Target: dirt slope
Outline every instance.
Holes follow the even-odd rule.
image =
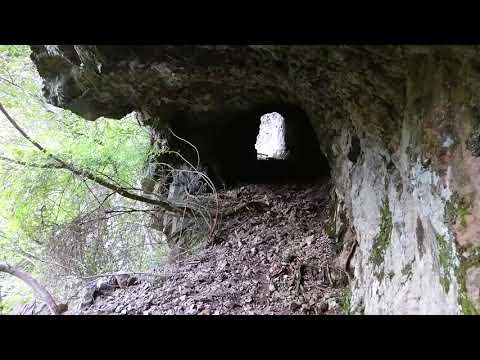
[[[153,280],[145,279],[123,289],[100,293],[91,307],[81,313],[86,314],[334,314],[340,312],[339,299],[339,290],[333,287],[329,269],[334,256],[333,246],[324,231],[328,198],[328,184],[324,181],[313,185],[250,185],[219,194],[224,203],[249,205],[224,218],[221,224],[218,243],[208,247],[195,256],[184,260],[181,264],[169,265],[157,272],[162,275]]]

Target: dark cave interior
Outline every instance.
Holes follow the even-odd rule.
[[[207,173],[216,185],[225,185],[229,187],[249,183],[294,183],[311,182],[320,177],[330,177],[330,169],[328,161],[321,151],[319,142],[307,116],[303,110],[295,106],[287,104],[270,104],[256,107],[247,111],[213,113],[179,113],[171,124],[172,131],[179,137],[189,141],[198,149],[202,165],[207,169]],[[261,115],[273,112],[281,114],[285,122],[285,143],[288,154],[285,159],[274,159],[258,160],[255,145],[259,132]],[[196,152],[185,142],[176,138],[171,138],[168,143],[194,164],[196,161]]]

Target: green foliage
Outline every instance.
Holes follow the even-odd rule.
[[[461,224],[462,228],[465,228],[467,224],[466,223],[466,216],[471,214],[467,207],[462,204],[460,204],[460,205],[458,208],[458,217],[460,221],[460,226]]]
[[[33,300],[33,296],[32,289],[24,283],[18,279],[7,274],[2,273],[0,276],[0,315],[9,314],[16,306],[25,304]]]
[[[29,57],[31,52],[28,46],[0,45],[0,102],[25,131],[52,153],[75,166],[99,175],[123,187],[135,187],[150,150],[149,134],[139,126],[131,114],[120,121],[102,118],[94,122],[87,121],[71,112],[48,105],[41,94],[41,79]],[[67,170],[37,167],[52,165],[52,161],[18,134],[2,114],[0,118],[0,156],[30,164],[26,166],[0,161],[0,260],[18,264],[24,257],[21,252],[32,252],[44,248],[46,243],[61,229],[98,206],[105,196],[97,184],[73,175]],[[100,255],[98,247],[85,250],[84,262],[92,264],[91,270],[102,271],[103,267],[95,265]],[[28,271],[39,271],[33,267]],[[104,205],[109,206],[108,200]]]
[[[472,119],[471,124],[472,128],[471,133],[468,138],[466,143],[467,147],[472,153],[476,157],[480,156],[480,108],[477,106],[473,106],[471,110],[472,112]]]
[[[453,255],[449,249],[449,245],[447,241],[444,236],[438,235],[437,234],[436,238],[439,254],[439,259],[442,270],[442,273],[440,277],[440,282],[446,293],[448,293],[450,286],[451,280],[450,273],[450,269],[453,265],[452,264],[453,258],[452,260]]]
[[[63,159],[75,164],[79,167],[104,174],[123,186],[132,186],[141,169],[149,148],[148,137],[145,131],[138,126],[131,117],[123,121],[100,119],[95,122],[89,122],[68,111],[58,109],[51,113],[41,97],[40,80],[29,58],[29,48],[25,46],[0,46],[0,78],[0,100],[16,120],[38,141],[45,147]],[[3,163],[0,166],[0,214],[7,222],[5,229],[7,236],[20,232],[25,238],[40,239],[38,229],[69,222],[79,214],[88,198],[89,188],[96,186],[89,181],[77,178],[68,172],[63,170],[19,166]],[[46,156],[18,136],[5,120],[1,118],[3,131],[11,134],[12,141],[3,141],[2,152],[13,159],[35,164],[50,164]]]
[[[7,314],[9,311],[8,307],[7,309],[7,304],[3,300],[1,296],[1,291],[0,293],[0,315]]]
[[[475,305],[469,297],[467,290],[466,281],[466,277],[467,271],[470,267],[474,266],[478,266],[480,263],[480,254],[474,254],[473,256],[460,262],[460,265],[455,269],[455,273],[457,281],[459,285],[458,294],[458,298],[463,314],[468,315],[480,315],[480,312],[476,305]]]
[[[387,248],[390,243],[392,228],[393,228],[392,220],[392,216],[389,207],[388,195],[385,196],[383,207],[381,213],[381,219],[380,230],[379,234],[375,240],[371,254],[369,260],[374,264],[378,266],[383,263],[384,254]]]
[[[332,217],[325,225],[325,232],[329,239],[335,239],[336,237],[336,226],[335,221]]]
[[[348,315],[352,314],[351,309],[351,300],[352,294],[351,290],[349,286],[346,286],[342,291],[340,295],[339,302],[340,308],[342,312],[342,314],[347,315]]]
[[[470,210],[471,206],[465,197],[461,196],[456,192],[451,196],[451,199],[446,203],[445,212],[445,222],[452,225],[458,222],[463,229],[467,226],[466,216],[471,214]]]

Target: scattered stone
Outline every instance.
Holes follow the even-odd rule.
[[[108,313],[112,313],[116,312],[116,308],[118,308],[114,305],[107,305],[103,310],[103,312]]]
[[[233,208],[240,202],[258,201],[268,194],[270,213],[263,209],[254,207],[247,212],[243,212],[224,218],[218,231],[224,242],[209,246],[195,255],[194,259],[189,258],[178,264],[168,264],[157,271],[162,274],[162,282],[154,286],[150,278],[139,283],[125,282],[128,286],[108,292],[108,280],[101,281],[91,290],[88,311],[110,314],[197,314],[201,315],[222,314],[274,314],[339,313],[339,306],[324,301],[318,304],[318,299],[330,299],[334,301],[339,296],[339,291],[322,282],[322,274],[313,270],[326,261],[331,261],[335,254],[333,246],[323,231],[326,212],[321,210],[316,192],[323,192],[308,185],[302,187],[262,185],[248,185],[235,199],[227,200],[221,192],[217,193],[222,203]],[[288,206],[295,215],[295,221],[289,222],[281,215]],[[308,191],[308,197],[302,195]],[[301,275],[298,270],[301,264]],[[115,285],[117,280],[112,277]]]
[[[300,310],[301,305],[295,302],[292,302],[290,306],[290,310],[294,312],[296,312],[299,308]]]
[[[90,283],[85,286],[81,292],[80,297],[81,300],[79,306],[79,310],[84,310],[93,304],[97,290],[96,283]]]
[[[328,308],[331,309],[335,309],[339,306],[336,300],[337,299],[331,298],[327,300]]]
[[[312,244],[315,240],[314,235],[312,235],[308,237],[305,240],[305,241],[308,246],[311,246]]]
[[[327,302],[321,302],[319,306],[320,313],[322,314],[327,312],[329,308],[329,306]]]
[[[289,252],[287,252],[284,256],[283,261],[288,264],[288,263],[292,262],[295,258],[295,255],[293,253]]]
[[[194,308],[190,308],[186,310],[185,313],[187,315],[194,315],[198,314],[198,311]]]
[[[118,286],[123,289],[124,288],[128,287],[130,282],[130,275],[128,274],[118,274],[114,275],[115,278]]]

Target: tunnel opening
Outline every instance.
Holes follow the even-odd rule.
[[[322,151],[316,134],[305,112],[298,107],[286,104],[275,104],[261,106],[245,111],[229,111],[214,113],[179,114],[170,125],[177,136],[187,140],[195,146],[199,153],[202,164],[215,185],[228,188],[244,184],[293,183],[312,182],[319,178],[328,178],[330,174],[329,163]],[[193,162],[196,162],[196,153],[190,145],[175,137],[169,140],[171,146]]]
[[[270,183],[274,184],[289,183],[299,183],[312,182],[319,178],[330,177],[330,170],[328,160],[321,151],[319,141],[307,115],[298,107],[286,105],[269,106],[273,111],[262,113],[259,124],[257,123],[257,135],[255,144],[256,158],[250,165],[249,170],[240,174],[239,179],[242,183]]]
[[[256,139],[255,148],[257,152],[257,160],[266,160],[271,159],[284,160],[288,157],[288,152],[286,148],[285,137],[285,120],[282,115],[276,112],[263,115],[260,120],[260,127],[258,135]]]

